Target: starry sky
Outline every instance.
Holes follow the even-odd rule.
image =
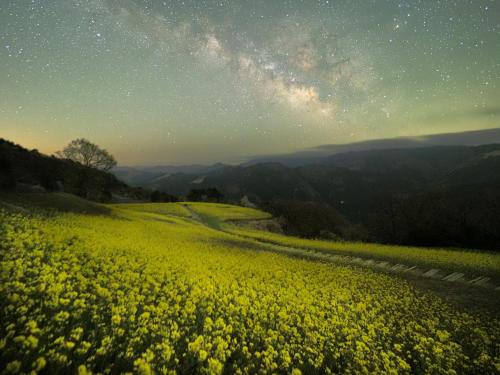
[[[371,139],[453,132],[500,127],[500,0],[282,0],[227,1],[195,0],[178,1],[146,0],[0,0],[0,136],[47,153],[55,152],[74,138],[85,137],[107,149],[124,165],[209,163],[217,161],[238,162],[255,155],[291,152],[322,144],[347,143]]]

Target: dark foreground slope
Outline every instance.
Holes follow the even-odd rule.
[[[106,202],[111,201],[115,195],[131,199],[147,199],[149,193],[139,188],[132,188],[116,178],[113,174],[87,167],[75,162],[41,154],[36,150],[29,150],[4,139],[0,139],[0,190],[4,191],[27,192],[41,192],[50,191],[65,192],[95,201]]]

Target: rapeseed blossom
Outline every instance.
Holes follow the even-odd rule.
[[[111,217],[65,214],[49,217],[12,214],[2,211],[0,217],[0,373],[64,372],[80,374],[130,372],[149,374],[199,373],[203,374],[304,373],[470,373],[498,373],[500,366],[500,321],[493,317],[457,311],[437,297],[417,291],[401,279],[359,268],[301,260],[258,250],[258,243],[208,228],[193,221],[188,212],[167,205],[137,209],[132,206],[114,207]],[[236,240],[246,245],[238,248]]]

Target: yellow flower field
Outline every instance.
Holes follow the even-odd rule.
[[[197,214],[213,217],[220,221],[225,221],[232,220],[230,221],[247,220],[258,220],[271,218],[271,215],[260,210],[249,208],[226,204],[219,204],[195,202],[192,202],[183,204],[192,208]]]
[[[5,373],[107,373],[134,372],[144,374],[195,373],[208,374],[231,373],[342,373],[491,374],[500,372],[500,321],[494,317],[456,311],[437,297],[417,291],[401,279],[361,269],[296,259],[263,251],[258,242],[211,229],[194,221],[176,205],[163,204],[154,206],[111,206],[112,214],[97,216],[66,213],[53,216],[31,216],[0,211],[0,372]],[[211,215],[215,206],[209,206]]]
[[[460,271],[472,276],[483,275],[500,278],[500,255],[495,253],[465,250],[440,249],[376,244],[357,242],[336,242],[301,238],[237,227],[229,227],[225,229],[230,233],[247,238],[269,243],[293,247],[361,257],[365,257],[410,265],[416,265],[429,268],[438,268],[453,271]]]
[[[190,213],[188,209],[183,205],[179,203],[171,203],[167,204],[161,203],[145,203],[147,204],[139,203],[132,203],[130,204],[124,204],[114,205],[114,207],[127,210],[140,212],[144,212],[165,215],[170,215],[182,217],[189,217]]]

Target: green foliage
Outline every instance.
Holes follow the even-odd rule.
[[[322,237],[350,239],[351,235],[348,231],[352,226],[336,210],[326,203],[321,203],[312,201],[306,202],[290,200],[277,200],[264,205],[265,209],[281,220],[283,230],[286,234],[309,238],[317,238]]]
[[[157,191],[153,191],[151,194],[151,202],[177,202],[179,199],[176,197],[167,193],[165,193]]]
[[[224,195],[215,188],[208,188],[204,189],[191,189],[186,198],[190,201],[221,202],[223,199]]]
[[[224,245],[239,238],[230,234],[214,230],[188,219],[189,211],[179,204],[110,206],[114,215],[92,217],[71,213],[45,217],[10,214],[0,210],[0,372],[89,373],[115,373],[133,371],[139,373],[289,373],[461,373],[468,374],[500,372],[500,321],[494,317],[456,311],[437,297],[419,292],[400,279],[356,268],[311,262],[265,252]],[[258,211],[223,205],[190,204],[192,209],[227,220],[266,216]],[[256,249],[259,243],[248,240]]]

